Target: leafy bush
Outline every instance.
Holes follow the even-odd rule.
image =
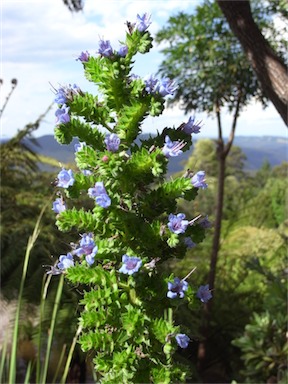
[[[254,312],[249,323],[245,327],[245,333],[231,343],[241,349],[241,357],[244,362],[244,368],[241,372],[246,383],[255,382],[268,382],[268,380],[279,383],[286,383],[288,378],[287,363],[288,344],[287,341],[287,322],[288,318],[286,301],[287,297],[287,290],[285,277],[282,270],[276,276],[265,270],[257,261],[253,261],[258,271],[266,276],[267,291],[264,300],[264,311],[259,313]]]

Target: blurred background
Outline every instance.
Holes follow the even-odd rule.
[[[46,269],[55,263],[59,255],[67,252],[75,234],[58,233],[52,208],[54,191],[53,182],[62,165],[74,168],[74,142],[69,146],[60,146],[53,137],[55,119],[54,88],[75,83],[84,91],[97,93],[96,87],[85,79],[80,62],[76,60],[82,50],[96,56],[100,39],[110,39],[112,46],[125,39],[126,21],[134,22],[137,14],[147,12],[152,15],[151,34],[155,38],[152,51],[144,56],[137,56],[133,72],[141,76],[152,74],[173,78],[179,84],[175,95],[167,101],[165,112],[158,118],[147,118],[143,125],[143,135],[154,134],[166,127],[177,127],[191,116],[201,122],[201,133],[193,136],[192,150],[170,161],[168,177],[182,174],[188,170],[206,170],[208,189],[199,191],[197,199],[189,205],[179,202],[181,211],[190,216],[196,211],[206,212],[212,224],[205,241],[187,252],[183,260],[166,265],[167,269],[184,276],[196,265],[197,269],[193,282],[197,285],[207,282],[213,291],[213,303],[193,310],[184,307],[179,320],[193,337],[188,349],[179,352],[177,358],[190,364],[192,372],[189,383],[287,383],[287,238],[288,234],[287,205],[287,25],[288,11],[286,2],[281,0],[235,1],[182,0],[148,1],[45,0],[20,2],[4,0],[1,5],[2,37],[0,118],[1,122],[1,296],[0,372],[1,382],[11,382],[11,358],[14,344],[18,349],[14,366],[17,382],[24,382],[29,369],[30,381],[36,383],[46,357],[47,363],[41,382],[60,382],[75,383],[94,382],[90,356],[84,355],[78,346],[73,346],[79,310],[77,290],[67,285],[62,286],[58,275],[47,281]],[[43,214],[39,233],[33,239],[26,276],[22,269],[28,242],[43,207],[49,201]],[[52,329],[53,335],[47,361],[47,342]],[[16,318],[18,327],[16,342],[12,324]],[[51,327],[51,314],[54,310],[57,322]],[[65,361],[69,361],[69,370],[65,372]],[[79,205],[90,204],[84,199]]]

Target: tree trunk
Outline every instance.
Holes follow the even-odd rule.
[[[251,11],[249,0],[216,0],[228,22],[233,32],[240,42],[253,68],[265,94],[272,102],[285,123],[288,124],[288,90],[287,86],[288,82],[288,78],[287,69],[284,63],[271,47],[268,42],[263,36],[260,30],[254,20]]]
[[[242,93],[240,89],[238,92],[238,99],[234,113],[232,126],[228,140],[225,145],[224,139],[223,141],[220,107],[218,99],[215,104],[218,127],[217,156],[218,162],[218,183],[216,205],[213,240],[211,254],[210,262],[209,279],[208,277],[210,291],[214,289],[216,274],[216,267],[218,259],[218,255],[220,246],[221,230],[221,225],[223,213],[224,195],[225,177],[226,159],[229,154],[231,148],[234,140],[235,133],[242,97]],[[213,299],[204,304],[202,322],[200,332],[203,338],[199,343],[198,350],[198,355],[197,368],[204,382],[211,382],[209,376],[209,369],[207,370],[211,362],[209,360],[209,350],[211,347],[210,332],[211,334],[210,324]]]
[[[218,162],[219,160],[218,168],[218,183],[217,194],[216,207],[214,227],[214,232],[210,262],[209,279],[209,289],[212,290],[214,289],[214,286],[216,274],[216,267],[218,256],[220,242],[221,230],[221,225],[223,213],[224,190],[225,178],[226,155],[224,151],[224,146],[222,140],[218,144]]]
[[[210,263],[209,278],[209,289],[213,291],[216,274],[216,266],[218,258],[221,230],[221,224],[223,212],[224,192],[226,159],[225,148],[223,140],[222,139],[218,141],[218,149],[217,147],[219,165],[218,170],[218,182],[216,206],[213,241]],[[205,383],[213,383],[215,382],[211,376],[211,372],[209,373],[209,367],[215,363],[215,349],[213,346],[213,336],[211,339],[211,328],[210,323],[212,315],[212,311],[213,299],[204,304],[202,322],[200,331],[203,338],[199,343],[198,350],[198,358],[197,367],[202,379]],[[217,360],[217,364],[223,365],[223,374],[222,381],[224,382],[226,378],[224,373],[225,367],[221,359]],[[212,375],[216,373],[212,369]]]

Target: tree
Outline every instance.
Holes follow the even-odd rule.
[[[262,34],[260,29],[253,17],[249,0],[241,1],[229,0],[216,0],[226,18],[233,32],[240,42],[246,55],[252,66],[265,94],[272,102],[285,123],[288,124],[288,93],[287,86],[288,80],[287,67],[282,58],[272,47]],[[282,12],[283,17],[287,17],[287,10],[284,9],[284,3],[279,2],[277,7],[274,0],[272,9]]]
[[[190,214],[191,210],[195,212],[203,212],[210,217],[213,222],[215,210],[215,200],[217,189],[218,163],[216,151],[218,141],[210,139],[201,139],[196,142],[189,158],[184,164],[184,169],[194,169],[201,170],[205,169],[207,176],[208,189],[204,191],[199,191],[198,195],[191,207],[185,203],[181,208],[185,213]],[[227,158],[225,169],[225,199],[223,207],[223,213],[222,217],[224,220],[231,216],[232,211],[234,221],[238,215],[239,205],[239,194],[236,193],[242,184],[242,180],[246,180],[247,176],[244,172],[244,162],[246,158],[240,147],[232,146],[228,157]]]
[[[162,50],[166,58],[160,66],[160,72],[176,80],[178,86],[171,104],[179,103],[186,113],[192,110],[205,111],[216,117],[218,128],[218,136],[216,152],[218,163],[218,188],[214,228],[214,237],[211,258],[209,283],[210,289],[214,288],[216,269],[220,240],[224,193],[224,185],[226,161],[233,143],[238,118],[241,111],[253,98],[260,100],[265,107],[266,100],[255,75],[238,41],[232,33],[217,3],[206,0],[203,5],[196,8],[196,12],[193,16],[181,13],[169,19],[168,26],[159,31],[156,37],[156,41],[169,43],[168,47]],[[221,114],[225,106],[232,115],[232,121],[229,139],[225,142],[222,132]]]
[[[216,2],[205,0],[202,6],[197,7],[194,16],[181,13],[170,18],[167,26],[160,30],[155,38],[158,43],[165,42],[166,47],[162,51],[166,57],[160,65],[159,72],[177,81],[178,87],[170,104],[177,104],[184,109],[185,113],[194,111],[206,112],[216,117],[218,129],[218,136],[216,148],[216,155],[218,163],[218,180],[213,239],[210,262],[209,283],[209,288],[214,289],[222,223],[224,196],[224,187],[227,159],[233,143],[238,118],[243,108],[253,99],[260,101],[265,107],[267,100],[246,56],[238,40],[230,30],[229,26]],[[222,123],[221,118],[224,107],[228,109],[232,116],[231,128],[229,138],[225,141],[222,132]],[[206,323],[203,327],[203,335],[207,334],[209,327],[209,320],[211,312],[211,301],[206,304]],[[205,364],[205,340],[200,349],[204,352],[198,360],[202,368]],[[261,23],[267,25],[267,20],[263,17]]]
[[[230,180],[231,176],[226,177],[225,184],[225,200],[221,239],[221,246],[217,271],[221,278],[217,282],[217,295],[213,294],[213,321],[210,326],[206,345],[209,352],[209,369],[201,372],[203,382],[209,382],[207,375],[215,382],[216,372],[222,371],[227,376],[221,378],[221,382],[231,382],[231,377],[238,382],[244,382],[245,377],[236,377],[244,366],[239,359],[239,350],[231,347],[231,341],[244,332],[244,326],[250,322],[252,312],[261,313],[268,309],[262,300],[269,285],[251,268],[250,261],[259,260],[261,264],[268,272],[279,276],[285,274],[285,256],[287,252],[287,237],[283,233],[285,222],[285,191],[287,191],[287,180],[283,178],[285,171],[285,165],[271,169],[264,165],[263,170],[258,170],[262,177],[253,177],[247,172],[241,180],[237,182],[236,188],[231,188]],[[193,278],[203,280],[207,273],[207,256],[210,243],[210,235],[203,243],[190,250],[179,264],[175,262],[169,267],[179,275],[188,273],[192,259],[197,268],[197,275]],[[195,202],[206,208],[202,200],[211,197],[211,186],[213,182],[208,178],[209,190],[200,191]],[[184,314],[188,328],[198,317],[195,312]],[[195,211],[194,205],[190,207],[183,203],[186,208],[184,212],[188,215]],[[236,209],[227,209],[230,194],[234,200],[233,205]],[[273,293],[273,301],[280,301],[280,292],[276,290]],[[197,163],[205,164],[205,157],[199,158]],[[196,148],[202,139],[196,145],[191,157],[196,155]],[[197,155],[201,155],[201,151],[197,150]],[[212,164],[210,157],[207,164]],[[264,184],[258,183],[261,178]],[[282,290],[285,288],[282,279]]]
[[[196,142],[192,151],[191,155],[185,164],[185,169],[195,169],[196,165],[198,169],[204,169],[209,177],[217,177],[218,171],[218,164],[216,152],[217,144],[217,140],[208,139],[208,138],[206,139],[202,139]],[[232,146],[231,148],[229,157],[227,158],[226,167],[226,171],[225,173],[226,177],[231,175],[236,176],[239,180],[244,176],[243,172],[244,164],[246,157],[240,147],[236,146]]]

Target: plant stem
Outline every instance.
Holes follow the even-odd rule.
[[[66,377],[67,379],[68,372],[72,358],[76,343],[79,336],[81,332],[83,327],[82,324],[79,324],[75,335],[72,342],[67,359],[63,375],[60,383],[63,384],[66,382]]]
[[[36,381],[40,383],[41,375],[41,360],[42,338],[42,325],[44,314],[45,302],[49,285],[52,277],[52,275],[45,275],[43,281],[42,290],[41,294],[40,311],[39,327],[38,332],[38,352],[37,356],[36,373]]]
[[[13,332],[13,340],[12,344],[11,357],[9,371],[9,383],[16,383],[16,366],[17,346],[19,326],[20,311],[22,300],[24,285],[27,273],[28,265],[29,260],[31,251],[39,235],[40,231],[40,222],[45,211],[47,207],[48,202],[42,209],[36,223],[32,236],[29,237],[26,250],[23,267],[22,274],[19,291],[18,300],[15,316],[15,320]]]
[[[55,300],[49,331],[49,333],[45,357],[44,367],[40,383],[46,384],[46,381],[50,356],[51,348],[53,337],[56,321],[57,314],[59,306],[63,288],[64,282],[64,276],[63,273],[60,277]]]

